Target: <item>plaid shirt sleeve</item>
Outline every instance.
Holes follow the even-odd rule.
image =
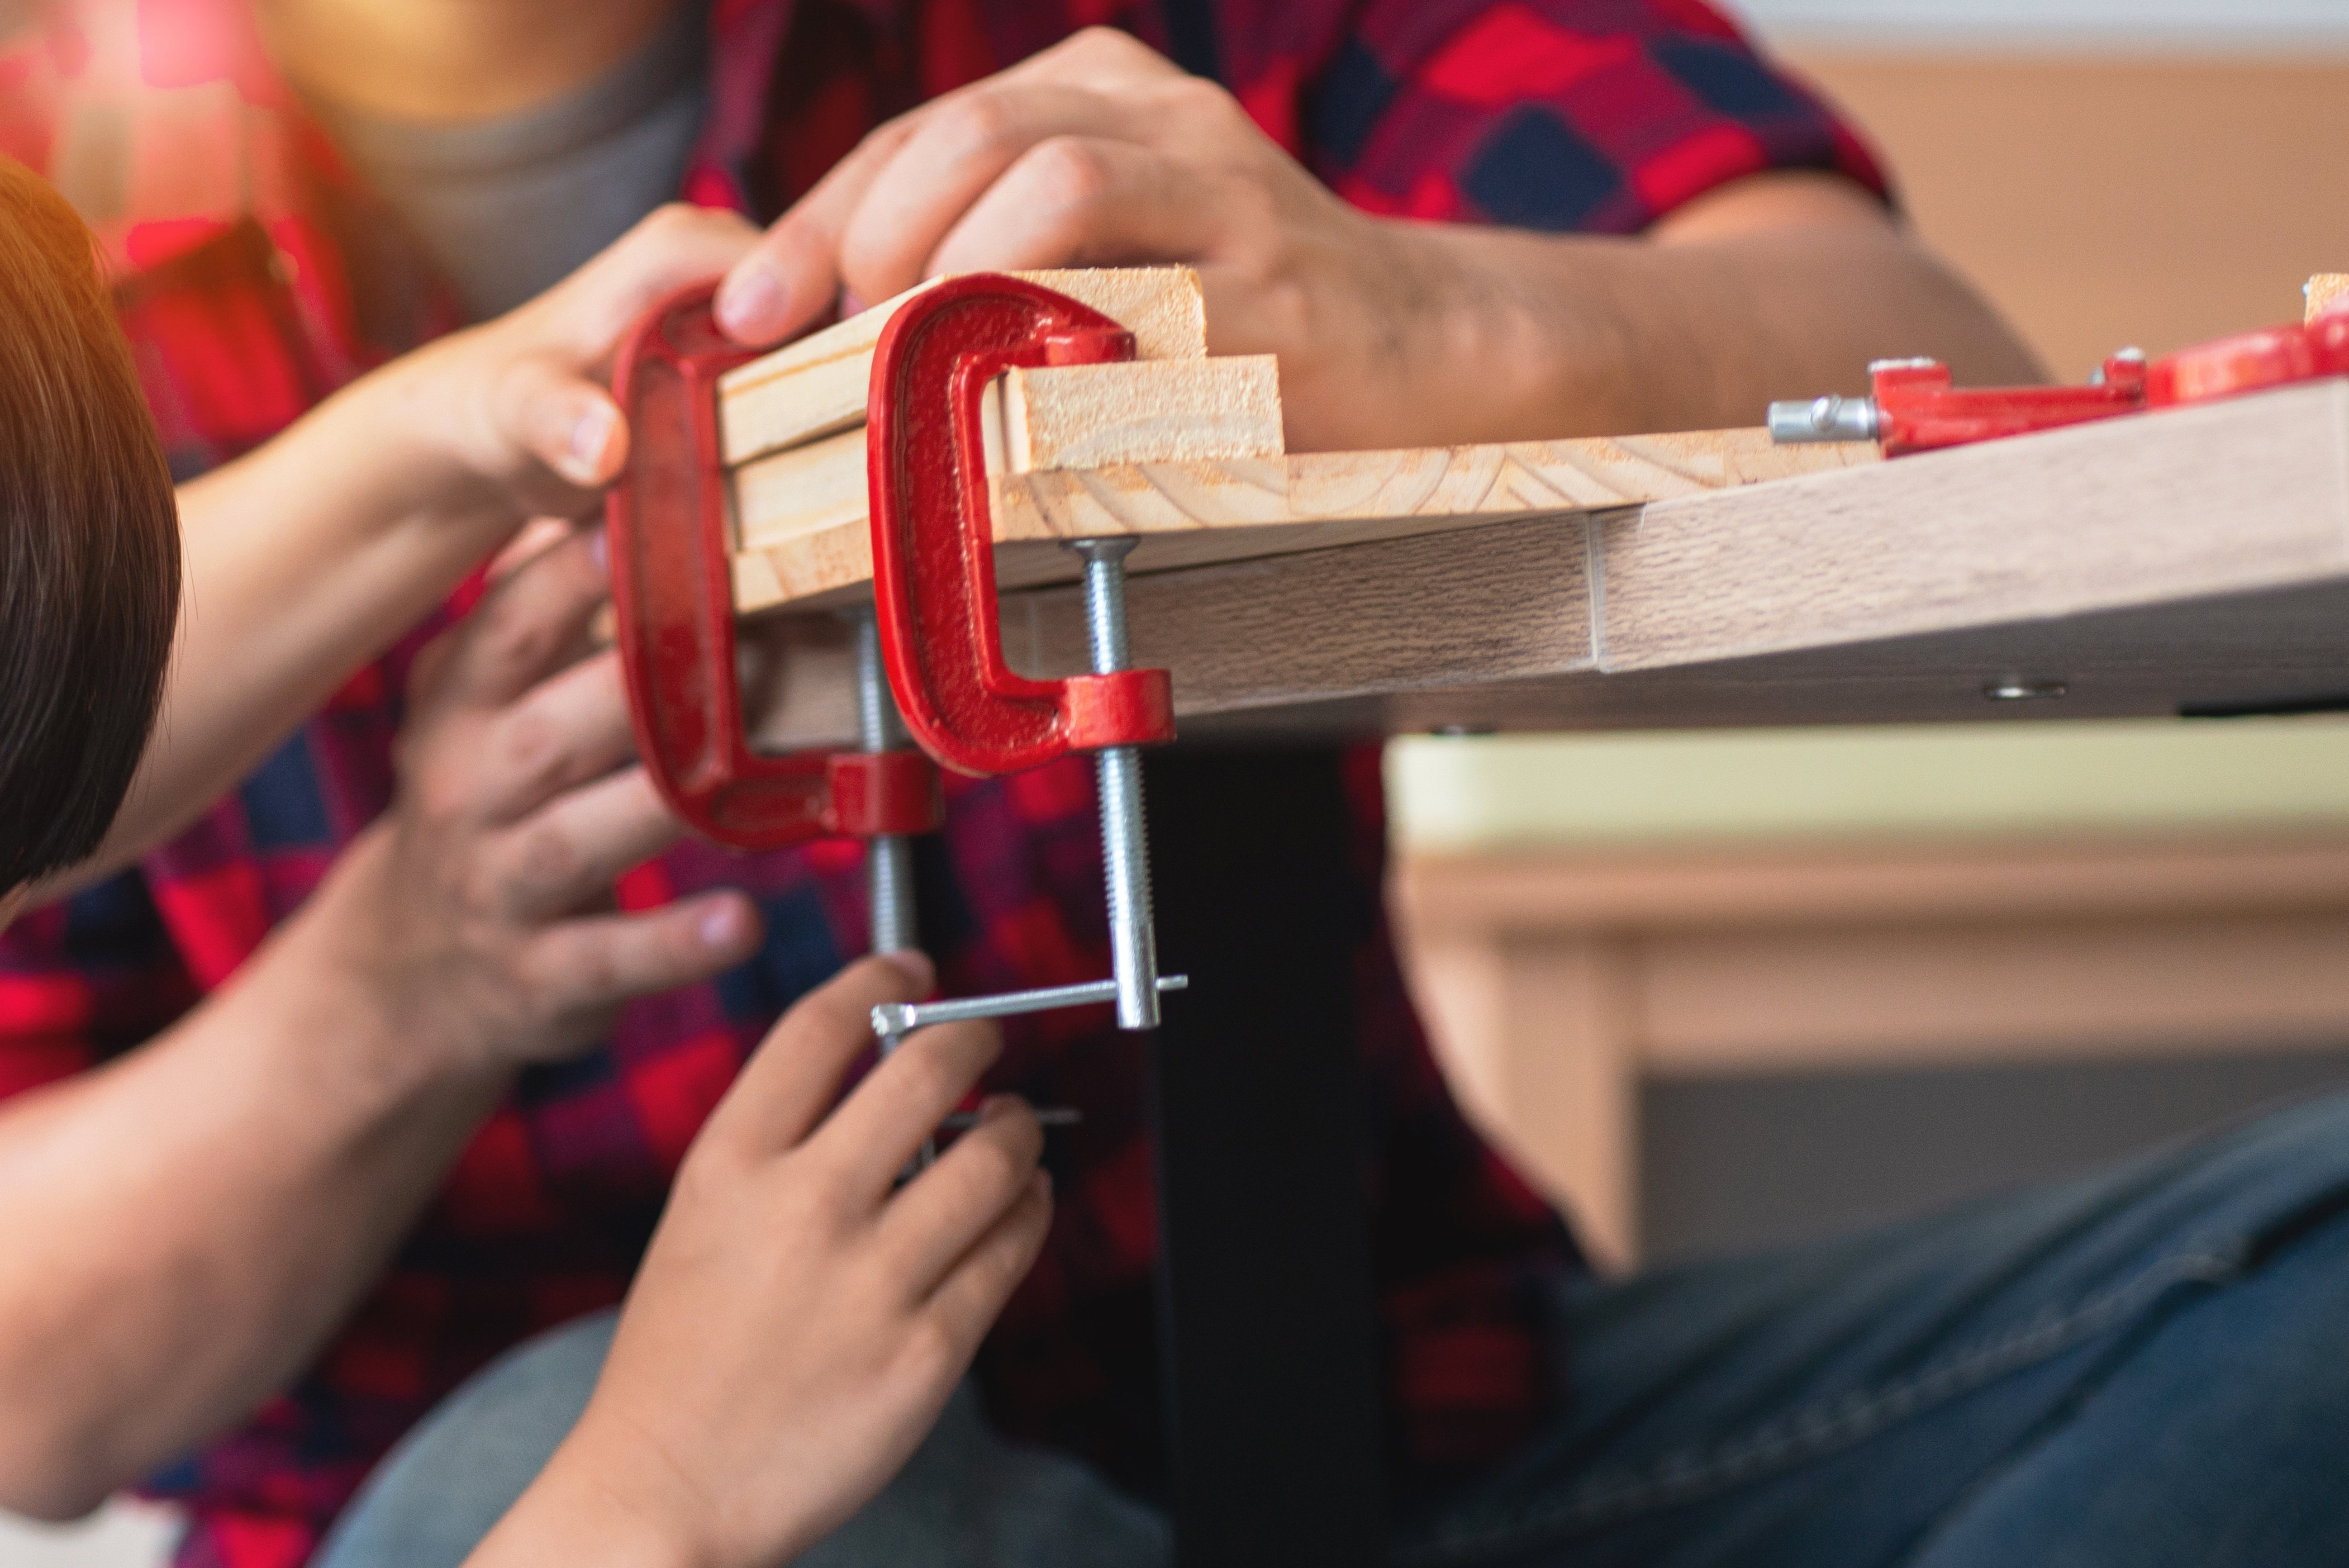
[[[1762,58],[1732,24],[1702,0],[1371,0],[1348,8],[1261,0],[1263,16],[1232,26],[1254,4],[1226,6],[1220,71],[1256,119],[1351,203],[1370,212],[1429,220],[1490,223],[1550,232],[1635,234],[1679,205],[1733,179],[1770,170],[1809,169],[1842,173],[1879,195],[1889,195],[1885,175],[1863,140],[1815,94]]]

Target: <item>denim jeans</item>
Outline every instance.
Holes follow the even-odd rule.
[[[1559,1421],[1493,1474],[1404,1524],[1395,1555],[1408,1568],[1654,1567],[1976,1568],[2349,1563],[2349,1096],[2286,1110],[2085,1180],[2007,1197],[1851,1239],[1580,1287],[1561,1306],[1574,1391]],[[966,1392],[893,1487],[803,1562],[829,1568],[936,1564],[1068,1568],[1171,1562],[1165,1521],[1070,1459],[1007,1444],[989,1432]],[[526,1345],[455,1397],[381,1469],[320,1558],[327,1568],[453,1565],[527,1481],[582,1407],[609,1331],[598,1319]]]

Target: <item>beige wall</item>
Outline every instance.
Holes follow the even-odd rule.
[[[2298,286],[2313,272],[2349,270],[2349,58],[2292,61],[1964,55],[1922,57],[1794,47],[1793,62],[1855,116],[1888,153],[1918,227],[2011,315],[2058,375],[2079,378],[2113,348],[2134,343],[2152,353],[2299,315]]]

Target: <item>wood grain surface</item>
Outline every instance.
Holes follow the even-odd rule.
[[[2304,288],[2304,320],[2310,321],[2336,304],[2349,298],[2349,273],[2321,273],[2311,277]]]
[[[989,390],[981,412],[988,468],[994,474],[1073,464],[1276,459],[1282,453],[1281,412],[1274,357],[1254,356],[1186,361],[1140,361],[1013,371]],[[869,515],[866,441],[863,425],[761,457],[734,470],[737,550],[772,553],[778,578],[836,586],[830,572],[802,567],[791,557],[801,551],[836,552],[839,537],[864,531]]]
[[[1169,668],[1186,738],[1254,740],[1464,728],[1574,729],[2116,716],[2349,705],[2349,381],[2334,380],[2206,406],[1641,505],[1497,513],[1452,529],[1161,571],[1133,582],[1130,618],[1137,658]],[[1053,586],[1006,593],[1007,655],[1032,674],[1063,674],[1082,667],[1076,593]],[[771,717],[761,725],[765,744],[826,737]],[[2048,695],[2012,701],[1992,694],[2019,680]]]
[[[721,452],[730,466],[864,423],[873,349],[883,328],[903,303],[942,280],[933,280],[731,371],[719,381]],[[1135,333],[1137,356],[1147,360],[1203,358],[1206,350],[1204,304],[1195,273],[1185,266],[1035,271],[1012,274],[1098,309]]]
[[[1712,491],[1877,462],[1869,443],[1775,446],[1760,429],[1498,445],[1174,462],[1134,462],[999,475],[993,516],[999,580],[1007,588],[1075,579],[1077,563],[1060,545],[1078,538],[1133,534],[1143,541],[1127,565],[1136,574],[1433,533],[1513,517],[1568,514]],[[737,608],[747,614],[799,600],[827,606],[863,597],[872,571],[865,514],[844,447],[829,459],[840,479],[821,496],[798,477],[798,464],[816,461],[792,452],[747,466],[737,477],[737,505],[743,551],[736,559]],[[1138,446],[1155,434],[1141,421],[1123,429]],[[788,470],[788,493],[773,488]],[[1038,381],[1067,372],[1036,372]]]

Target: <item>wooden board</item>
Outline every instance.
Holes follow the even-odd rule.
[[[2304,319],[2313,322],[2317,316],[2349,296],[2349,274],[2326,273],[2312,275],[2304,288]]]
[[[990,473],[1104,463],[1278,459],[1284,448],[1275,357],[1249,356],[1185,361],[1141,361],[1011,371],[991,390],[981,412]],[[781,554],[826,546],[802,543],[835,530],[862,531],[868,520],[866,445],[863,426],[761,457],[733,472],[737,550]]]
[[[1760,429],[1499,445],[1168,462],[1143,462],[999,475],[993,514],[999,582],[1007,588],[1075,579],[1077,566],[1063,540],[1131,534],[1144,541],[1128,562],[1134,574],[1423,535],[1517,517],[1562,514],[1675,498],[1878,461],[1869,443],[1775,446]],[[822,607],[867,597],[872,565],[862,486],[861,435],[833,438],[848,443],[823,459],[835,478],[823,496],[812,500],[799,468],[820,461],[793,452],[748,466],[737,475],[737,509],[744,551],[735,558],[737,608],[747,614],[791,604]]]
[[[1631,506],[1510,508],[1447,530],[1163,571],[1133,582],[1129,615],[1136,659],[1170,668],[1187,739],[1358,735],[1449,728],[1572,729],[2114,716],[2349,703],[2349,381],[2334,381],[1938,453]],[[796,640],[759,730],[770,748],[852,736],[844,644],[833,617],[812,614],[751,622],[747,635]],[[1007,653],[1017,667],[1048,676],[1082,668],[1081,602],[1073,587],[1051,585],[1006,594]],[[2016,678],[2062,686],[2058,698],[2007,701],[1987,693]]]
[[[904,302],[936,284],[934,280],[731,371],[720,380],[720,441],[724,460],[730,467],[864,423],[873,349],[883,328]],[[1098,309],[1134,332],[1138,357],[1146,359],[1196,359],[1206,354],[1204,303],[1195,272],[1186,267],[1137,267],[1025,272],[1014,274]]]

